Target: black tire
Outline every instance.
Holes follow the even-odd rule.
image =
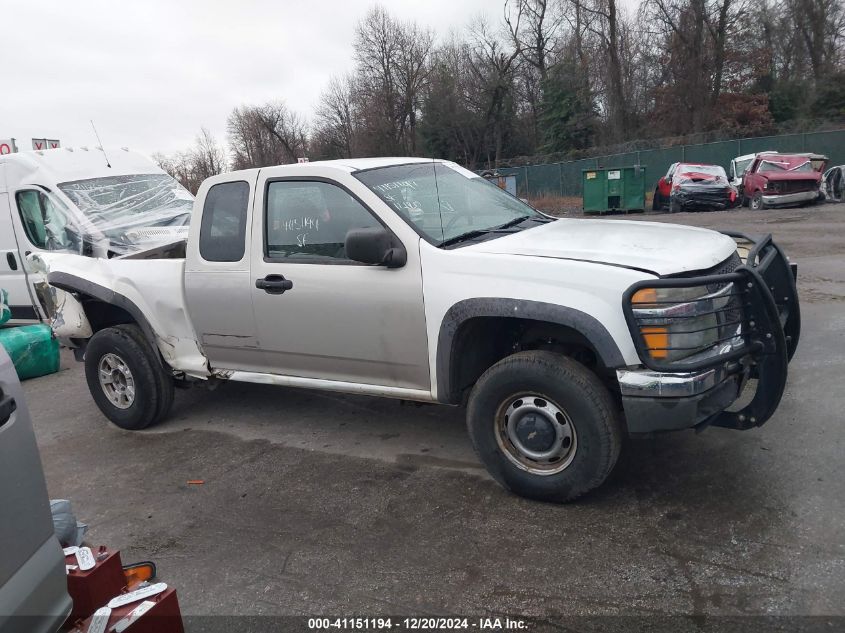
[[[762,191],[758,191],[753,194],[749,205],[752,210],[762,210],[767,208],[767,206],[763,200]]]
[[[89,390],[97,406],[110,421],[121,428],[129,430],[141,430],[159,422],[169,411],[174,399],[174,381],[162,365],[157,350],[153,349],[136,325],[129,324],[106,328],[96,333],[89,341],[85,354],[85,372]],[[101,361],[110,354],[123,363],[130,373],[134,388],[134,395],[131,403],[124,408],[117,405],[107,396],[105,387],[101,384],[99,375]]]
[[[659,194],[659,189],[655,189],[652,202],[652,211],[658,211],[662,210],[663,206],[662,197],[660,193]]]
[[[678,213],[682,211],[682,209],[679,203],[674,199],[670,197],[670,201],[669,206],[671,214],[672,213]]]
[[[561,354],[545,351],[527,351],[514,354],[498,362],[485,372],[473,388],[468,402],[467,426],[475,451],[494,479],[506,488],[522,496],[543,501],[564,502],[572,501],[602,484],[615,466],[621,450],[623,429],[619,411],[607,389],[594,373],[575,361]],[[545,399],[547,405],[564,411],[574,432],[570,446],[574,446],[561,471],[538,474],[529,468],[517,464],[513,445],[505,449],[506,433],[497,430],[506,418],[502,416],[503,411],[509,410],[526,395],[540,395],[533,402]]]

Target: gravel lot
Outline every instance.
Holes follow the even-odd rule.
[[[603,488],[574,505],[558,506],[526,501],[501,490],[477,464],[464,429],[462,410],[235,383],[213,391],[179,391],[171,419],[148,432],[128,433],[109,425],[90,400],[81,366],[65,355],[60,373],[25,383],[52,497],[71,499],[80,518],[90,524],[89,542],[121,548],[125,560],[154,559],[161,578],[177,587],[185,614],[521,614],[549,623],[568,615],[845,615],[845,472],[843,468],[845,392],[845,204],[801,209],[612,217],[606,220],[643,219],[773,234],[799,267],[804,330],[785,396],[777,415],[764,427],[746,433],[712,428],[701,434],[686,432],[629,442],[613,477]],[[188,479],[203,479],[204,485],[188,486]]]

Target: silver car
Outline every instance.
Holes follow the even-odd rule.
[[[0,633],[39,633],[58,630],[71,611],[71,600],[68,594],[64,556],[54,530],[44,475],[28,411],[14,367],[6,352],[0,346],[0,548]]]

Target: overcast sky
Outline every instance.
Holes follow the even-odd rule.
[[[323,87],[331,76],[351,69],[354,25],[375,2],[371,0],[103,0],[1,0],[0,5],[0,76],[2,83],[0,105],[0,138],[15,137],[19,149],[30,149],[32,137],[60,138],[64,146],[96,145],[89,121],[93,119],[105,145],[126,146],[148,153],[183,149],[190,145],[202,125],[210,129],[221,141],[225,140],[225,119],[234,106],[284,99],[290,107],[310,117]],[[431,26],[443,38],[483,12],[497,21],[502,11],[503,0],[392,0],[383,3],[393,15]]]

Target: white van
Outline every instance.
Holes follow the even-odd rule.
[[[194,196],[144,155],[124,149],[60,148],[0,155],[0,287],[8,291],[13,325],[40,321],[45,317],[36,290],[44,287],[42,275],[30,269],[25,256],[32,252],[64,251],[95,257],[109,258],[186,238]]]
[[[731,160],[728,173],[730,184],[737,188],[740,194],[742,193],[743,178],[746,171],[756,157],[760,154],[773,152],[766,151],[739,156]]]

